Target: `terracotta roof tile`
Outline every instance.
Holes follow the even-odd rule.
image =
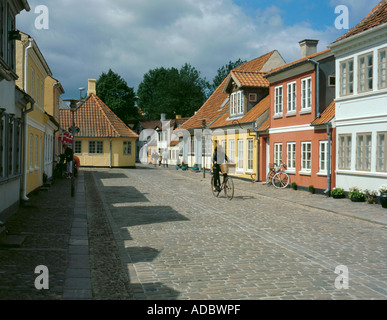
[[[211,124],[222,116],[226,112],[229,105],[227,101],[229,97],[228,94],[223,92],[223,89],[228,80],[229,76],[227,76],[222,83],[196,113],[196,114],[187,121],[182,125],[182,129],[189,129],[202,128],[202,119],[207,119],[206,121],[207,125]],[[276,51],[272,51],[260,57],[254,59],[239,66],[232,70],[233,72],[237,72],[241,74],[245,72],[248,73],[259,73],[268,60],[273,54]]]
[[[74,114],[74,118],[75,126],[80,128],[79,137],[109,137],[138,138],[138,135],[127,126],[125,125],[123,121],[116,116],[111,109],[104,104],[95,94],[91,94],[84,103],[83,102]],[[60,109],[60,124],[62,128],[66,130],[72,126],[72,113],[70,109]]]
[[[259,131],[265,131],[270,128],[270,118],[269,118],[256,130]]]
[[[329,123],[335,116],[335,101],[332,101],[332,102],[323,112],[319,118],[315,119],[312,123],[312,125],[319,125]]]
[[[360,33],[378,26],[382,24],[387,23],[387,0],[382,0],[373,9],[362,21],[334,42],[337,42],[355,35]]]
[[[256,121],[262,114],[270,108],[270,99],[269,95],[264,98],[256,105],[245,115],[240,119],[238,119],[238,123],[242,124]],[[236,119],[229,119],[229,107],[226,112],[216,121],[211,125],[211,128],[215,128],[224,126],[233,125],[235,120]]]
[[[248,72],[232,71],[231,73],[233,77],[238,83],[239,87],[264,87],[268,88],[270,85],[269,81],[263,77],[265,73],[255,72]]]

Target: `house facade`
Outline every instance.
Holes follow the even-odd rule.
[[[347,191],[354,186],[364,189],[377,191],[379,187],[387,182],[387,61],[387,1],[383,0],[360,23],[329,46],[336,57],[337,86],[336,91],[336,124],[337,136],[336,141],[337,145],[336,184]]]
[[[16,59],[15,42],[20,36],[19,32],[15,30],[15,24],[16,16],[24,10],[31,11],[27,1],[16,1],[2,0],[0,3],[0,109],[0,220],[4,221],[17,210],[20,198],[20,191],[22,183],[23,164],[22,151],[24,146],[23,131],[23,123],[25,119],[26,113],[31,107],[34,101],[23,89],[16,86],[16,81],[18,78],[16,71]],[[0,238],[3,231],[0,226]]]
[[[89,82],[88,96],[85,101],[81,102],[74,113],[69,109],[60,109],[60,127],[66,130],[72,126],[74,117],[75,126],[79,128],[79,132],[75,134],[75,145],[73,147],[74,154],[79,157],[81,166],[92,167],[135,167],[136,163],[136,142],[138,135],[122,122],[102,100],[96,95],[95,86],[95,82],[92,78]]]
[[[298,186],[306,188],[313,185],[316,190],[328,192],[335,185],[331,175],[333,158],[332,154],[335,146],[332,142],[333,127],[331,121],[334,115],[334,101],[335,88],[334,84],[335,74],[335,59],[330,49],[317,53],[317,40],[304,40],[300,42],[302,55],[300,59],[273,70],[264,77],[270,81],[270,125],[269,136],[266,140],[270,160],[267,168],[284,163],[291,182],[295,182]],[[331,118],[324,122],[316,121],[329,106]]]
[[[251,175],[259,171],[261,159],[264,155],[258,152],[260,138],[257,133],[261,126],[268,119],[269,102],[267,98],[269,93],[269,82],[264,78],[264,74],[272,69],[280,66],[285,63],[278,51],[275,50],[250,61],[234,69],[192,118],[191,118],[181,127],[190,133],[193,149],[198,151],[189,159],[188,165],[198,163],[210,170],[212,163],[212,153],[216,145],[222,145],[228,156],[236,165],[236,175],[251,178]]]

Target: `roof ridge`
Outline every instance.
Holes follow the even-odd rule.
[[[108,108],[109,108],[110,111],[113,111],[95,94],[93,92],[90,96],[90,97],[94,97],[95,100],[97,100],[98,104],[97,103],[98,106],[101,110],[104,116],[110,125],[110,129],[111,127],[119,137],[120,136],[119,132],[116,129],[113,124],[110,120],[105,111],[103,108],[104,106]],[[119,119],[116,115],[115,116]],[[121,118],[120,120],[122,121]]]

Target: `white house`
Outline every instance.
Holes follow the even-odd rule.
[[[336,186],[343,188],[347,191],[355,185],[361,189],[376,190],[387,181],[387,83],[386,79],[387,33],[387,0],[383,0],[356,26],[329,46],[336,57],[336,140],[337,145],[336,162]]]

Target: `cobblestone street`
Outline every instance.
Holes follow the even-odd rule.
[[[177,171],[173,168],[163,168],[139,165],[137,169],[83,169],[79,178],[76,197],[72,199],[67,191],[68,181],[61,181],[50,188],[49,192],[41,192],[7,222],[7,227],[12,233],[25,235],[26,239],[21,248],[0,248],[0,299],[46,299],[151,300],[172,299],[176,300],[239,299],[372,299],[385,300],[387,296],[387,235],[386,210],[379,205],[352,203],[347,199],[338,200],[291,189],[281,190],[244,180],[234,179],[236,197],[230,202],[223,195],[214,199],[209,186],[210,174]],[[46,265],[50,272],[50,290],[37,291],[34,286],[34,268],[39,265]],[[338,275],[334,270],[340,265],[347,266],[349,273],[349,289],[336,289],[335,282]]]
[[[209,187],[210,173],[204,179],[202,173],[184,172],[169,168],[140,167],[136,170],[101,170],[85,173],[88,186],[92,184],[88,180],[92,175],[116,240],[122,261],[130,277],[130,289],[134,299],[387,299],[386,225],[374,223],[316,208],[310,205],[319,201],[333,206],[361,211],[368,211],[376,219],[384,216],[380,205],[353,204],[348,200],[335,200],[301,191],[279,190],[262,185],[235,179],[235,197],[231,202],[223,197],[214,198]],[[349,271],[349,290],[339,290],[335,289],[335,267],[345,265]]]

